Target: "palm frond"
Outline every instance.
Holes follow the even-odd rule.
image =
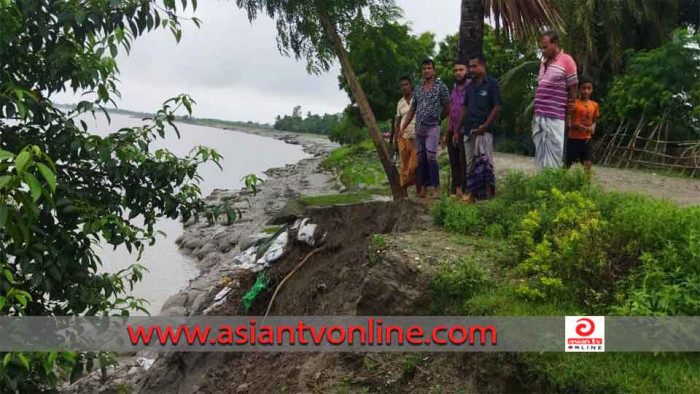
[[[550,28],[562,31],[564,26],[562,18],[554,0],[485,0],[485,9],[489,18],[494,20],[498,34],[501,28],[507,36],[512,36],[521,39],[529,35],[535,35],[543,28]]]
[[[522,86],[525,80],[526,81],[539,71],[540,61],[526,61],[505,72],[501,77],[500,84],[502,90],[509,90],[509,88]]]

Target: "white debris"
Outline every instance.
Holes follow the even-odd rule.
[[[258,264],[263,263],[269,263],[273,262],[277,260],[284,254],[284,250],[288,242],[288,233],[289,232],[285,231],[275,238],[263,257],[259,261],[258,259]]]
[[[265,260],[267,263],[271,263],[279,259],[284,253],[284,249],[280,248],[272,251],[268,251],[265,255]]]
[[[227,296],[232,290],[230,287],[224,287],[215,297],[214,301],[218,301]]]
[[[238,255],[233,258],[234,263],[240,266],[241,269],[247,269],[251,268],[255,266],[257,250],[257,247],[254,246],[249,248],[244,252]]]
[[[221,300],[217,301],[205,309],[203,312],[204,315],[208,315],[213,309],[219,306],[224,304],[227,298],[228,297],[223,297]]]
[[[309,219],[307,217],[301,222],[297,237],[299,241],[307,243],[308,245],[313,246],[315,242],[314,235],[317,225],[312,223],[308,223]]]
[[[146,358],[144,357],[140,357],[138,360],[139,365],[144,369],[147,370],[152,366],[155,361],[155,359]]]
[[[289,231],[284,231],[274,238],[266,252],[258,259],[256,259],[257,253],[258,255],[259,246],[253,246],[249,248],[244,252],[235,256],[233,261],[237,268],[248,270],[252,272],[258,272],[266,267],[271,263],[278,260],[284,255],[286,247],[288,243],[289,235]]]

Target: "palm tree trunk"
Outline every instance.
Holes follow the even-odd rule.
[[[461,7],[461,18],[459,36],[459,46],[458,55],[461,60],[472,54],[482,52],[483,48],[484,24],[484,0],[462,0]]]
[[[394,200],[400,200],[405,196],[401,188],[398,173],[396,166],[392,163],[389,150],[378,127],[376,119],[371,108],[368,100],[357,78],[341,39],[336,29],[327,12],[321,10],[320,15],[320,20],[327,35],[330,40],[340,62],[343,74],[348,82],[365,124],[369,130],[370,136],[377,150],[378,155],[389,182]]]

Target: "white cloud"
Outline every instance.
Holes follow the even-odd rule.
[[[189,93],[197,102],[193,116],[237,120],[250,120],[271,123],[277,114],[290,113],[294,105],[301,105],[304,112],[325,113],[340,112],[349,102],[345,92],[339,90],[337,78],[340,69],[336,66],[328,73],[319,76],[308,75],[304,63],[281,55],[277,49],[275,23],[264,15],[250,24],[245,14],[229,1],[201,1],[195,15],[204,22],[200,30],[187,21],[181,42],[177,45],[169,30],[158,30],[137,39],[129,56],[122,54],[118,57],[122,98],[118,103],[121,108],[143,111],[154,111],[166,99],[180,93]],[[399,0],[398,4],[403,8],[406,21],[411,23],[414,33],[418,34],[428,30],[436,33],[438,40],[457,31],[459,22],[459,2],[454,0]],[[72,94],[62,93],[53,98],[58,102],[73,102],[78,100]]]

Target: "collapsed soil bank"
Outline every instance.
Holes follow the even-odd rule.
[[[271,280],[267,289],[259,294],[248,314],[259,316],[265,314],[277,285],[313,250],[319,250],[281,288],[271,309],[271,315],[301,316],[326,315],[426,315],[431,313],[430,285],[437,272],[437,264],[469,254],[469,247],[452,245],[448,234],[432,226],[429,206],[415,201],[377,202],[308,209],[303,216],[317,225],[313,245],[298,240],[294,230],[290,230],[287,253],[267,269],[266,274]],[[431,392],[438,386],[445,392],[514,392],[526,392],[508,372],[493,364],[498,360],[475,354],[299,353],[258,353],[192,354],[169,354],[159,360],[140,383],[139,392],[155,393],[290,392],[294,393],[335,392],[342,389],[346,392]],[[211,312],[216,315],[244,315],[240,300],[254,280],[255,273],[240,273],[226,301]],[[382,253],[381,258],[373,263],[368,260],[376,234],[382,234],[387,241],[387,247]]]

